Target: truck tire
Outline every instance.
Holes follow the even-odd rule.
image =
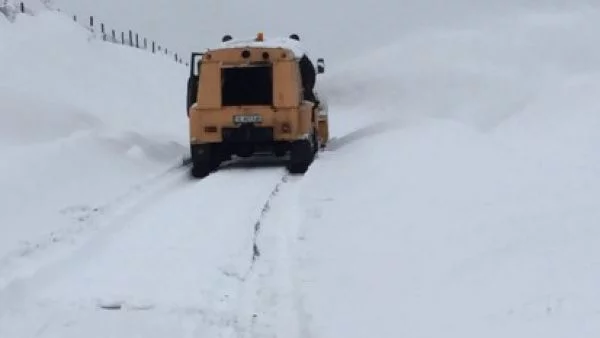
[[[305,174],[312,163],[315,155],[313,142],[310,140],[299,140],[293,142],[291,146],[290,153],[290,159],[288,165],[288,171],[292,174]]]
[[[219,151],[218,145],[214,144],[203,144],[199,145],[191,145],[191,158],[192,162],[191,175],[195,178],[203,178],[207,176],[212,172],[218,168],[222,161],[222,157]]]

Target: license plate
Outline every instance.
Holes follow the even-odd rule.
[[[233,122],[237,124],[242,123],[258,123],[262,122],[262,116],[258,115],[237,115],[233,117]]]

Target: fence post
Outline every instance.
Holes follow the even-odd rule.
[[[25,13],[25,4],[22,2],[20,2],[20,9],[21,13]]]
[[[129,30],[129,43],[132,48],[133,45],[133,34],[131,30]]]
[[[113,28],[112,31],[112,42],[116,42],[117,41],[116,36],[116,32]]]
[[[93,16],[90,16],[90,26],[93,30],[94,20]]]
[[[143,42],[144,40],[144,49],[147,50],[147,38],[144,38]]]
[[[136,44],[136,48],[139,48],[139,35],[137,32],[135,35],[135,39],[136,43],[134,44]]]
[[[155,53],[156,49],[156,46],[155,41],[152,41],[152,53]]]
[[[105,27],[103,22],[102,24],[101,22],[101,29],[102,37],[103,41],[106,41]]]
[[[73,18],[76,23],[77,21],[77,16],[75,15],[73,15]]]
[[[123,31],[121,34],[121,41],[124,46],[125,43],[125,35]]]

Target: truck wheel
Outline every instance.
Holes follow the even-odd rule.
[[[298,141],[294,141],[291,147],[290,155],[290,159],[288,165],[288,171],[293,174],[305,174],[314,159],[313,145],[310,140],[300,140]]]
[[[218,145],[212,144],[204,144],[200,145],[192,145],[191,148],[192,168],[191,171],[192,176],[196,178],[203,178],[207,176],[216,169],[220,166],[222,160]]]

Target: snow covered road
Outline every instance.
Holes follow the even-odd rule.
[[[48,267],[29,279],[18,281],[4,290],[0,297],[0,337],[79,337],[134,336],[141,334],[146,337],[184,336],[186,330],[202,336],[217,336],[211,330],[222,332],[227,326],[234,337],[239,337],[243,328],[235,323],[246,320],[239,317],[241,302],[246,299],[244,281],[252,275],[256,257],[260,258],[260,243],[255,247],[255,226],[266,214],[265,205],[286,176],[283,168],[225,168],[206,179],[198,182],[188,180],[186,174],[174,181],[180,182],[162,196],[155,195],[151,203],[147,203],[138,211],[139,205],[114,221],[115,225],[58,264]],[[248,321],[254,313],[248,312]]]

